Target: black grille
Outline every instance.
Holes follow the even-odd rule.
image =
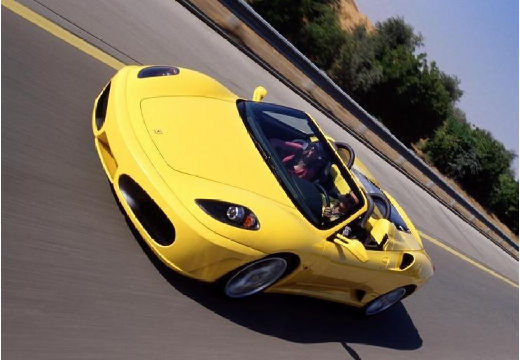
[[[163,246],[171,245],[175,239],[175,230],[173,225],[168,218],[160,208],[142,188],[128,175],[121,175],[118,181],[119,187],[125,200],[140,223],[154,241]]]

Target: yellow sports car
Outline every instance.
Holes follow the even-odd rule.
[[[379,313],[415,291],[433,274],[433,266],[412,223],[394,199],[383,191],[347,144],[336,143],[323,133],[315,121],[303,111],[261,102],[267,91],[261,87],[255,88],[252,101],[241,99],[215,80],[196,71],[169,66],[126,66],[114,76],[95,101],[92,123],[96,149],[114,191],[128,217],[155,254],[169,267],[192,278],[220,284],[225,295],[231,298],[241,298],[263,291],[305,295],[344,303],[360,308],[368,315]]]

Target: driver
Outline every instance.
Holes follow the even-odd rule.
[[[294,141],[286,141],[272,137],[269,142],[279,155],[288,172],[302,179],[314,182],[327,162],[320,143],[310,143],[306,142],[302,143]],[[343,190],[344,196],[340,193],[339,189],[334,189],[335,196],[330,197],[330,206],[326,205],[325,195],[321,195],[324,204],[322,208],[322,216],[327,218],[329,221],[333,221],[341,217],[359,204],[359,200],[353,191],[352,192],[346,183]]]
[[[314,181],[317,176],[324,165],[324,156],[319,143],[303,143],[292,141],[285,141],[275,138],[270,140],[270,143],[280,156],[284,165],[290,173],[302,179],[310,181]]]

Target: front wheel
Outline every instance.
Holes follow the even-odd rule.
[[[406,295],[407,291],[405,287],[400,287],[380,296],[369,303],[363,308],[363,311],[366,316],[374,315],[382,312],[386,310],[398,302]]]
[[[286,273],[288,266],[287,261],[281,257],[269,257],[251,263],[236,271],[227,281],[224,287],[224,291],[225,295],[231,298],[243,298],[257,293],[262,291],[277,281]]]

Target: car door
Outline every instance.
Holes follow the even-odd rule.
[[[386,275],[386,270],[390,263],[390,256],[383,251],[364,249],[365,258],[358,256],[347,247],[333,241],[334,233],[327,238],[323,240],[323,249],[320,260],[314,267],[311,282],[314,290],[323,294],[328,298],[342,302],[349,302],[355,304],[359,304],[366,293],[377,293],[377,289],[373,286],[383,280]],[[359,242],[357,245],[362,246]]]

